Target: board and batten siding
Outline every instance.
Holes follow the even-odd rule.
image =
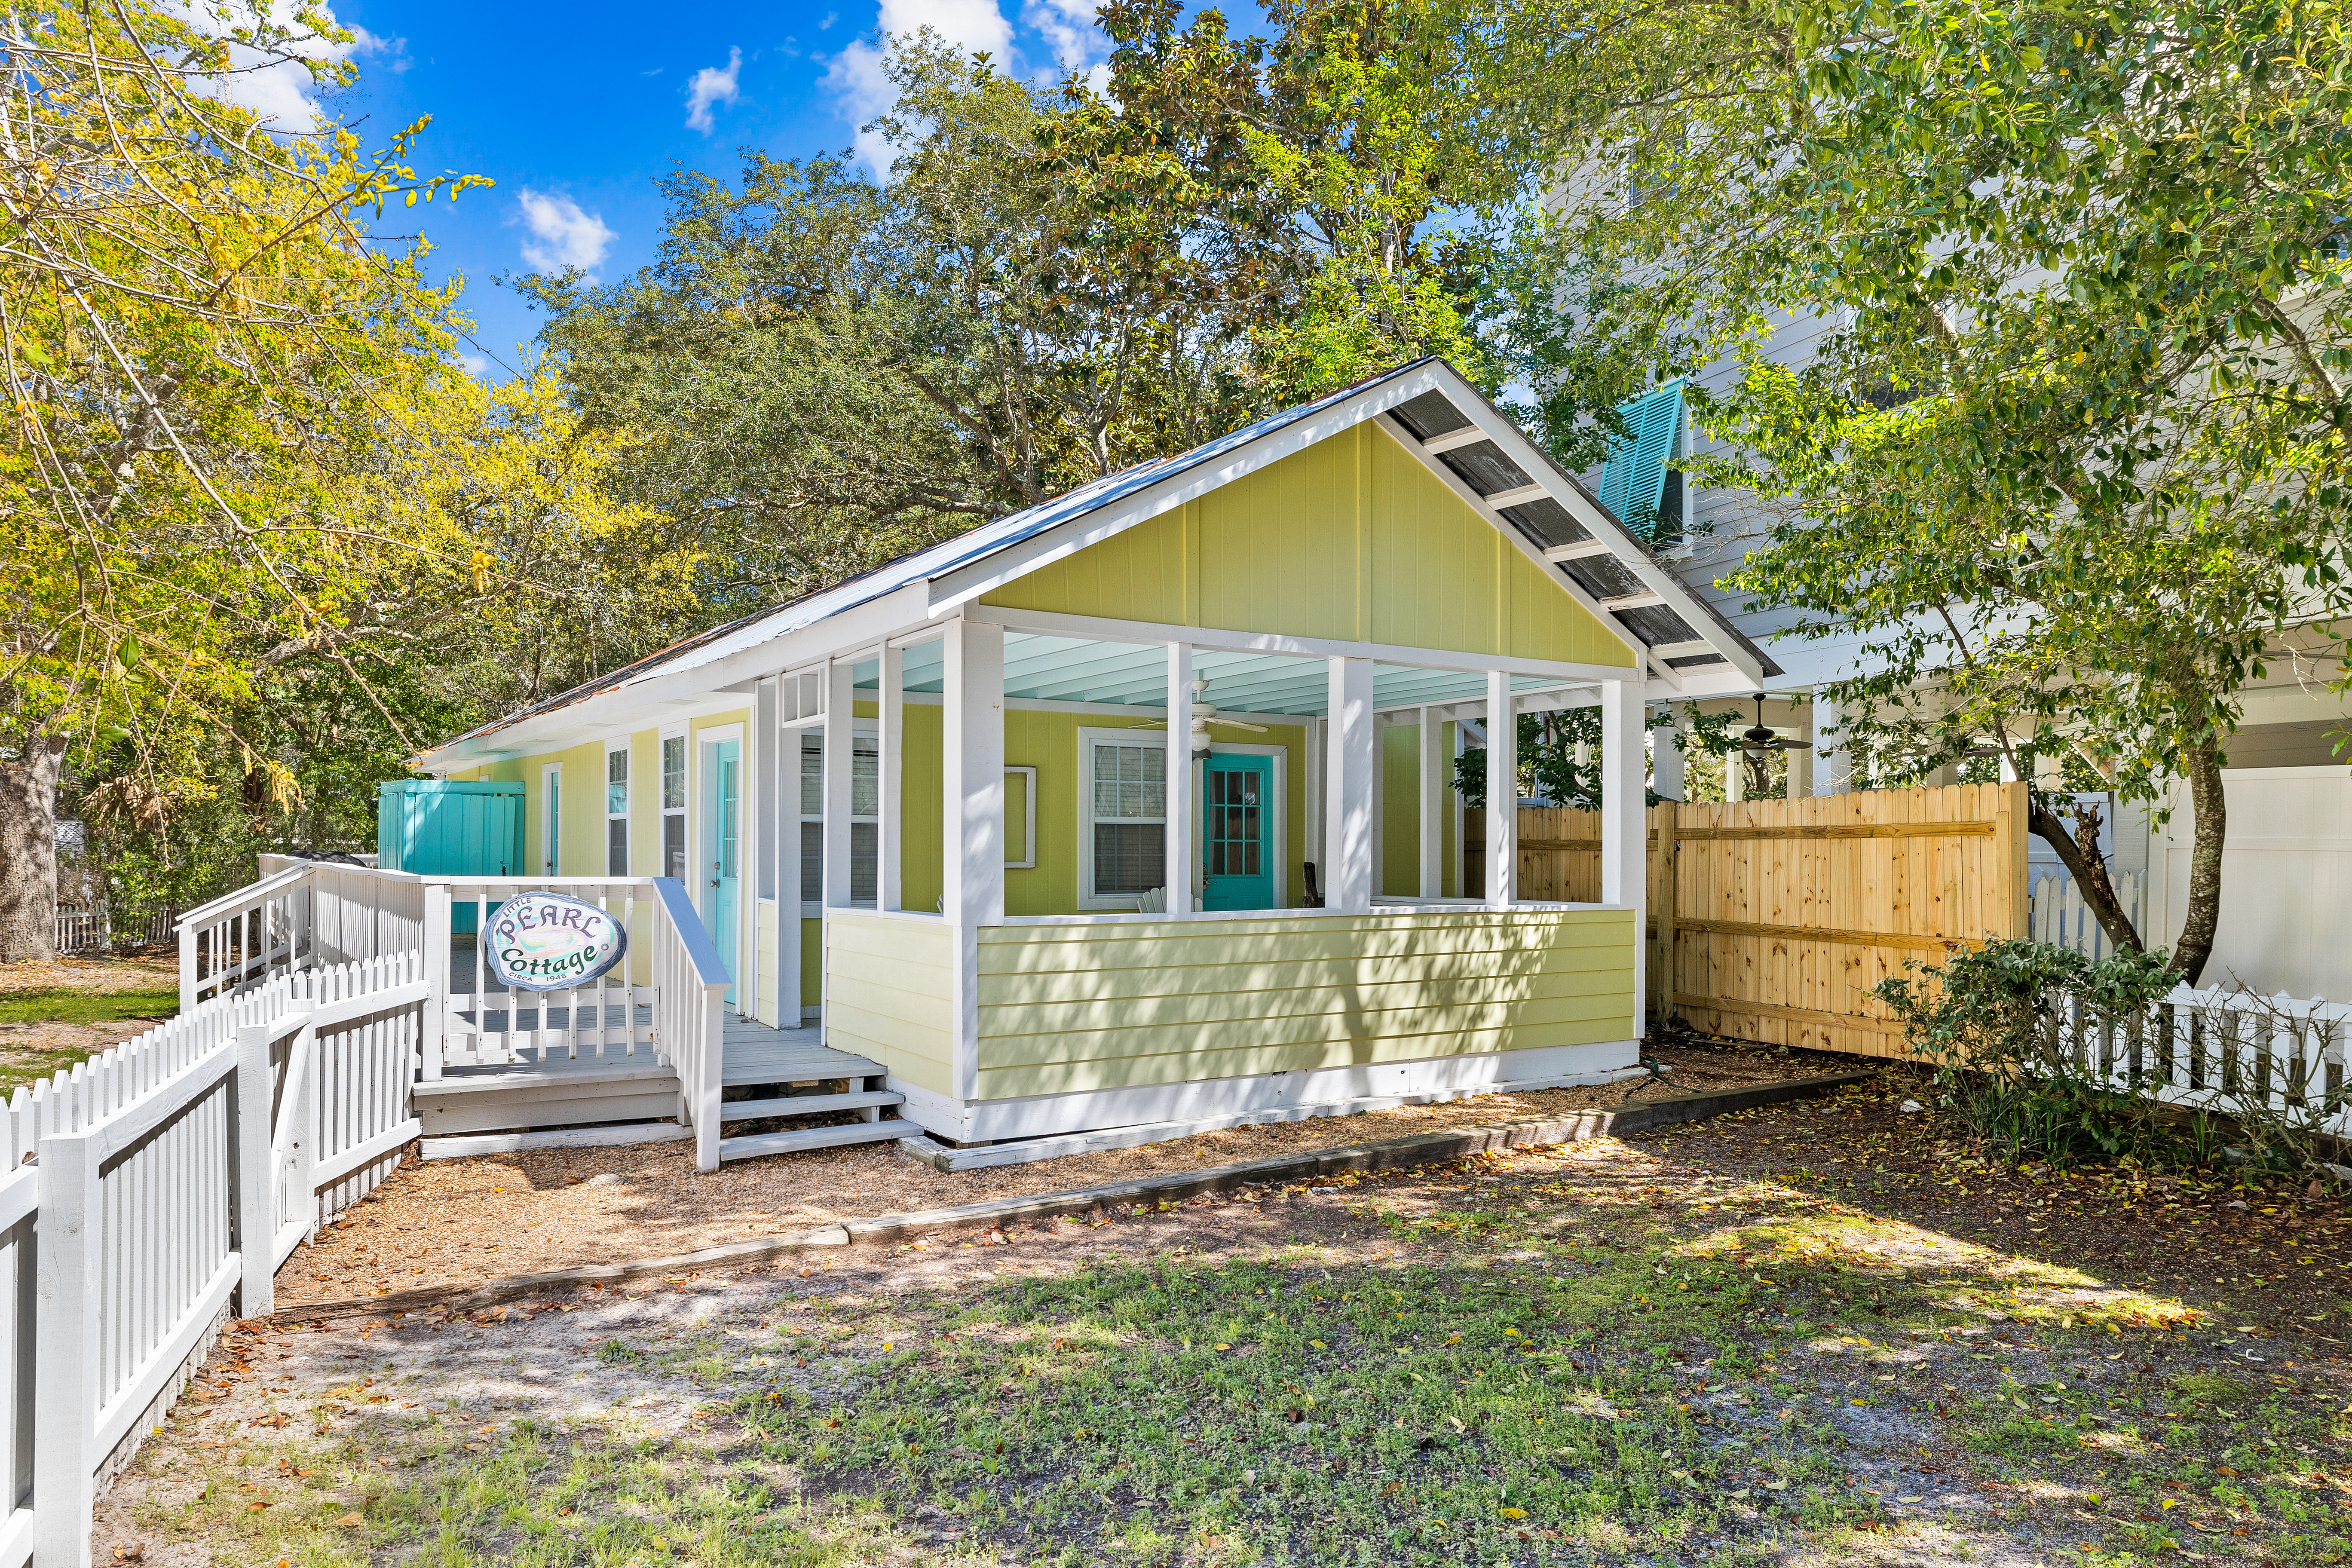
[[[955,1098],[952,1066],[952,987],[956,931],[946,921],[923,917],[836,910],[827,916],[825,1032],[827,1044],[881,1061],[892,1077],[935,1094]]]
[[[1634,654],[1612,628],[1577,602],[1554,574],[1525,554],[1381,428],[1362,425],[985,594],[991,605],[1158,623],[1631,668]]]
[[[980,930],[978,1098],[983,1100],[1180,1083],[1192,1080],[1624,1040],[1633,1036],[1633,914],[1607,909],[1422,913],[1413,918],[1335,916],[992,927]]]

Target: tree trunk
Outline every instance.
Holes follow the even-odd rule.
[[[2221,775],[2221,755],[2218,742],[2209,739],[2189,748],[2185,771],[2189,784],[2193,833],[2188,889],[2186,919],[2169,963],[2183,984],[2195,986],[2210,957],[2216,937],[2221,886],[2222,855],[2227,831],[2226,796]]]
[[[2111,942],[2121,951],[2143,952],[2145,943],[2114,889],[2104,855],[2097,853],[2097,828],[2095,821],[2085,835],[2087,846],[2076,839],[2061,817],[2037,806],[2030,811],[2028,830],[2050,843],[2083,893],[2084,901]]]
[[[57,889],[56,801],[66,737],[35,732],[16,761],[0,761],[0,963],[56,958]]]

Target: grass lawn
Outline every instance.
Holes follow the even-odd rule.
[[[2109,1177],[2060,1185],[2067,1206],[2131,1201],[2151,1215],[2132,1243],[2218,1210],[2249,1228],[2201,1259],[2248,1279],[2273,1230],[2300,1224],[2281,1280],[2238,1297],[2169,1288],[2045,1245],[1985,1246],[1958,1233],[2050,1174],[1966,1171],[1941,1131],[1874,1090],[1626,1142],[1610,1141],[1087,1222],[1061,1221],[989,1245],[961,1237],[719,1280],[688,1279],[501,1314],[245,1337],[142,1455],[109,1509],[98,1546],[197,1549],[219,1563],[520,1564],[860,1563],[2329,1563],[2352,1552],[2339,1521],[2352,1486],[2340,1346],[2338,1205]],[[2108,1222],[2044,1234],[2111,1239]]]
[[[0,1025],[60,1023],[67,1024],[110,1024],[131,1020],[153,1020],[172,1016],[178,1012],[178,993],[175,985],[143,989],[89,992],[68,987],[50,987],[0,993]]]
[[[0,1100],[5,1100],[21,1086],[46,1079],[116,1042],[178,1012],[177,987],[148,984],[133,989],[91,989],[69,984],[0,989]]]

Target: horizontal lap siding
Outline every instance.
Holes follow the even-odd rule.
[[[1633,1009],[1633,916],[1621,910],[1424,917],[1415,921],[1332,919],[984,930],[981,934],[980,1098],[999,1099],[1623,1039]]]
[[[945,924],[887,919],[836,910],[828,919],[824,1008],[827,1044],[880,1060],[893,1076],[933,1093],[952,1093],[951,1053],[953,929]]]

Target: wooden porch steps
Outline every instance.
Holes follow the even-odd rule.
[[[898,1119],[792,1130],[720,1139],[719,1158],[724,1162],[872,1142],[895,1141],[916,1130],[910,1124]]]
[[[723,1102],[721,1122],[735,1123],[755,1120],[822,1114],[852,1110],[875,1110],[904,1104],[904,1095],[887,1090],[865,1090],[853,1092],[785,1097]]]

